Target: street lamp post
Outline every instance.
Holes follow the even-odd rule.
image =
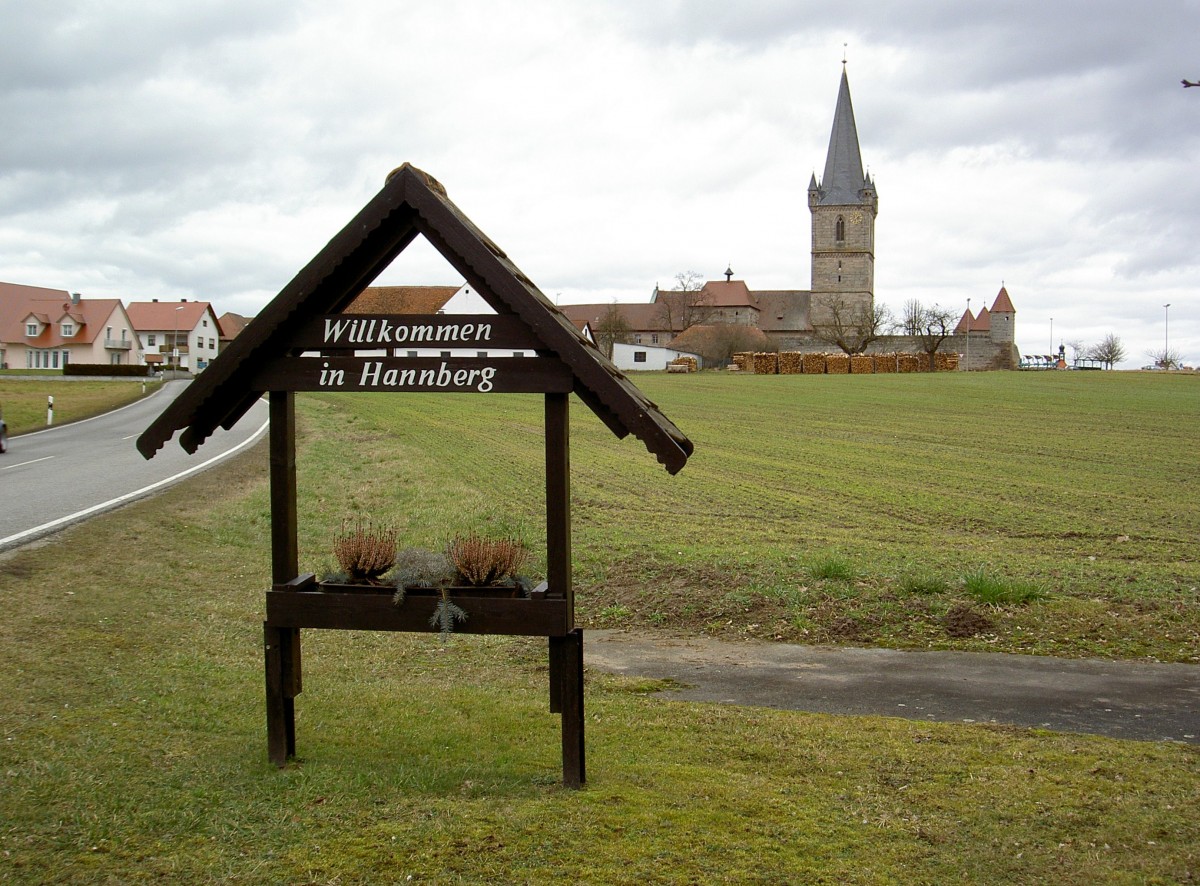
[[[1164,305],[1164,339],[1163,366],[1164,370],[1170,368],[1168,364],[1169,358],[1169,312],[1170,302]]]
[[[1054,349],[1053,338],[1054,340],[1053,327],[1053,316],[1050,319],[1050,349],[1052,353]]]
[[[172,341],[172,366],[174,377],[177,377],[179,366],[178,329],[179,317],[178,312],[182,310],[182,305],[175,308],[174,319],[174,329]]]

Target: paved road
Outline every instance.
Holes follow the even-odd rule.
[[[586,631],[584,660],[588,666],[616,673],[679,681],[681,688],[660,695],[679,700],[718,702],[840,714],[882,715],[933,721],[997,723],[1140,740],[1168,740],[1200,744],[1200,665],[1065,659],[1009,654],[904,651],[715,641],[707,638],[683,639],[626,631]]]
[[[189,382],[170,381],[158,392],[124,408],[90,419],[10,438],[9,452],[0,456],[0,551],[17,547],[76,522],[151,493],[210,466],[253,443],[266,431],[268,409],[262,400],[229,432],[219,430],[193,455],[189,455],[173,440],[148,462],[135,449],[136,438]]]

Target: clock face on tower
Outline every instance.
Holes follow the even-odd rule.
[[[859,224],[863,221],[863,216],[861,212],[853,212],[850,216],[850,221],[855,224]]]

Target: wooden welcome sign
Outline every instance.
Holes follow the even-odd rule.
[[[179,430],[181,447],[192,453],[219,427],[231,427],[264,392],[269,396],[272,533],[272,588],[266,592],[264,631],[268,755],[279,766],[296,753],[294,698],[301,693],[301,629],[428,631],[436,599],[413,597],[397,608],[387,593],[325,593],[311,574],[299,574],[294,397],[297,391],[437,392],[482,395],[528,393],[544,394],[547,563],[546,581],[527,597],[454,599],[468,613],[463,632],[548,637],[550,711],[562,714],[563,783],[576,788],[585,782],[582,631],[575,627],[571,559],[569,440],[569,395],[573,392],[619,437],[633,433],[672,475],[683,468],[693,444],[623,376],[449,199],[439,182],[407,163],[392,173],[380,193],[315,257],[138,439],[138,450],[149,459]],[[344,314],[344,309],[419,234],[424,235],[488,303],[496,314],[449,316]]]

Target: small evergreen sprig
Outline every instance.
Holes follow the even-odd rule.
[[[453,631],[455,622],[462,622],[466,620],[468,615],[463,609],[449,599],[448,589],[443,587],[435,610],[429,621],[430,626],[438,628],[444,643]]]

